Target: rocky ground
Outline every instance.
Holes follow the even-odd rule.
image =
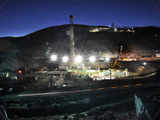
[[[110,111],[103,111],[103,112],[99,110],[95,111],[93,112],[95,113],[82,112],[84,113],[73,114],[59,115],[51,116],[35,117],[24,118],[24,117],[19,118],[17,117],[10,119],[11,120],[137,120],[135,111],[129,111],[125,113],[118,113]]]
[[[12,96],[11,95],[2,97],[1,102],[6,104],[5,106],[10,119],[11,120],[136,120],[136,110],[134,100],[134,96],[135,94],[140,97],[141,97],[144,102],[147,103],[154,103],[154,104],[151,105],[157,107],[156,103],[159,103],[160,93],[160,87],[156,87],[151,86],[153,87],[141,87],[133,88],[109,89],[99,89],[88,91],[86,91],[75,93],[64,94],[52,95],[34,96],[28,97],[30,96],[20,96],[16,95]],[[148,106],[148,108],[151,108],[151,106]],[[153,97],[156,96],[158,97]],[[17,111],[14,110],[16,109]]]

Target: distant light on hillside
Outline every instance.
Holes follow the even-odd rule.
[[[148,64],[145,62],[143,62],[143,65],[146,66]]]

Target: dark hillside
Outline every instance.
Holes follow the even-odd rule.
[[[160,46],[160,28],[156,27],[136,27],[134,28],[134,32],[125,32],[127,31],[122,32],[116,31],[118,32],[114,32],[113,29],[106,26],[93,26],[81,25],[75,24],[74,27],[75,44],[76,50],[77,51],[83,54],[88,54],[98,52],[114,53],[118,53],[118,48],[119,50],[120,45],[123,45],[125,50],[130,51],[128,52],[147,51],[159,50]],[[51,27],[44,29],[40,30],[36,32],[30,34],[23,37],[19,37],[15,38],[10,37],[0,38],[0,52],[6,52],[5,56],[8,53],[14,53],[18,61],[22,61],[21,64],[25,62],[26,63],[34,62],[34,58],[39,59],[48,59],[48,57],[52,52],[56,53],[60,55],[69,54],[70,50],[70,39],[68,34],[69,34],[70,25],[63,25],[59,26]],[[92,32],[90,31],[96,29],[100,30],[97,32]],[[5,54],[0,54],[2,58]],[[117,29],[121,29],[123,28],[119,28]]]

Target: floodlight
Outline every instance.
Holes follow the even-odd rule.
[[[53,54],[50,56],[51,61],[57,61],[57,55]]]
[[[83,61],[83,57],[79,55],[77,55],[74,60],[76,64],[77,63],[81,63]]]
[[[89,62],[94,63],[96,61],[96,57],[94,56],[90,56],[89,58]]]
[[[62,58],[62,62],[65,63],[69,61],[69,57],[67,56],[63,56]]]
[[[105,57],[105,61],[108,62],[110,61],[110,58],[109,57]]]

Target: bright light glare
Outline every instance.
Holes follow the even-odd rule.
[[[93,63],[96,61],[96,57],[94,56],[90,56],[89,59],[90,62]]]
[[[63,56],[62,61],[63,62],[65,63],[68,62],[69,58],[68,56]]]
[[[50,56],[51,61],[56,61],[57,59],[57,55],[54,54]]]
[[[146,65],[148,64],[145,62],[143,62],[144,67]]]
[[[110,58],[109,57],[105,57],[105,61],[108,62],[110,61]]]
[[[81,63],[83,61],[83,57],[79,55],[77,55],[74,60],[76,64],[77,63]]]

